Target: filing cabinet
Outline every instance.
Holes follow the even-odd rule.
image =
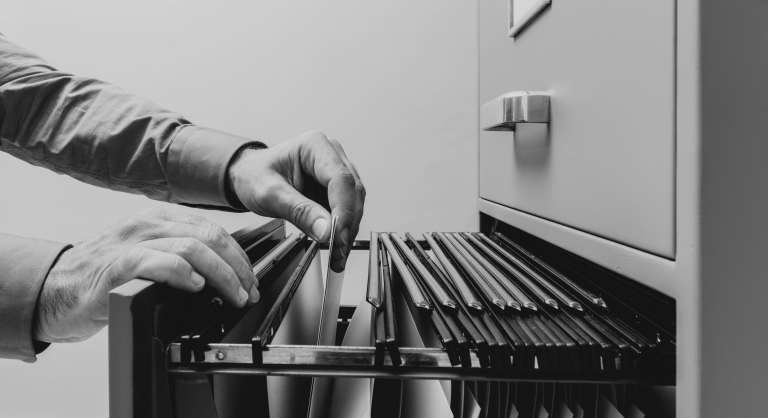
[[[488,235],[502,234],[534,245],[532,256],[604,289],[615,289],[608,304],[619,312],[621,305],[643,305],[634,318],[667,321],[675,337],[673,357],[674,384],[662,391],[670,396],[653,397],[684,417],[763,416],[768,380],[765,298],[768,293],[768,186],[768,117],[768,53],[768,4],[759,0],[596,1],[546,0],[525,1],[530,5],[543,5],[522,30],[511,28],[510,0],[478,0],[479,32],[479,193],[480,231]],[[176,365],[157,334],[169,330],[154,324],[175,319],[157,303],[166,302],[163,288],[135,282],[112,293],[117,303],[110,302],[110,353],[114,416],[148,416],[139,408],[153,409],[154,416],[168,416],[172,410],[146,389],[152,388],[170,399],[166,377],[170,370],[178,376],[230,363],[229,373],[254,360],[252,331],[245,347],[217,347],[244,350],[237,359],[211,349],[204,353],[205,361]],[[487,370],[445,368],[463,378],[489,376],[526,380],[516,369],[504,375],[483,375]],[[255,412],[263,399],[246,391],[240,400]],[[238,384],[217,394],[232,397],[248,386]],[[205,377],[189,382],[210,388],[210,381]],[[551,381],[573,381],[573,375],[561,375]],[[349,371],[351,366],[340,360],[339,370]],[[397,377],[398,369],[377,370]],[[670,383],[653,381],[642,389]],[[244,247],[257,248],[246,238]],[[281,347],[288,354],[297,347]]]
[[[768,24],[768,4],[761,1],[676,0],[635,2],[617,1],[519,1],[540,10],[524,18],[524,29],[515,28],[514,0],[479,0],[479,103],[481,107],[479,143],[479,208],[482,222],[501,222],[536,236],[625,277],[676,299],[677,357],[676,416],[764,416],[763,396],[768,392],[768,365],[762,348],[768,343],[763,301],[768,293],[768,220],[768,117]],[[526,93],[549,98],[547,122],[531,119]],[[493,230],[495,225],[481,225],[481,229]],[[488,118],[504,119],[490,124]]]
[[[675,1],[653,0],[641,2],[588,1],[556,1],[526,28],[514,37],[508,37],[509,1],[481,1],[479,10],[480,102],[484,103],[508,91],[547,91],[551,98],[551,122],[547,125],[521,124],[514,133],[483,131],[480,137],[480,197],[496,203],[668,258],[674,258],[674,199]]]

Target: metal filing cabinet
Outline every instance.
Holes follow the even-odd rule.
[[[535,235],[624,276],[674,297],[677,305],[677,380],[675,400],[677,416],[765,416],[764,396],[768,391],[768,363],[763,350],[768,342],[764,300],[768,292],[768,117],[768,3],[755,0],[651,0],[642,2],[598,0],[479,0],[479,98],[481,106],[479,209],[486,221],[501,222]],[[514,3],[533,7],[533,12],[515,26]],[[543,102],[527,101],[534,97],[548,97],[548,107],[536,110]],[[510,92],[508,99],[494,99]]]
[[[480,138],[480,196],[485,199],[668,258],[674,258],[674,161],[675,143],[674,120],[674,35],[675,1],[651,0],[640,2],[590,0],[556,2],[514,38],[509,37],[508,1],[480,1],[480,102],[484,103],[508,91],[546,91],[551,97],[551,123],[547,125],[521,125],[514,133],[483,131]]]

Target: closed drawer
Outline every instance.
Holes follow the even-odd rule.
[[[513,39],[508,36],[508,2],[504,0],[480,0],[479,5],[480,63],[480,104],[509,91],[530,90],[549,92],[551,99],[551,124],[518,124],[515,132],[480,132],[480,194],[482,198],[665,257],[674,258],[675,111],[675,2],[666,0],[650,0],[641,2],[555,0],[528,28]]]

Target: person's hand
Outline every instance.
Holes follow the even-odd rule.
[[[353,241],[357,235],[362,217],[366,192],[355,166],[348,160],[342,147],[337,141],[328,138],[321,132],[313,131],[302,134],[296,138],[280,143],[269,149],[245,149],[233,160],[228,173],[230,187],[247,209],[259,215],[286,219],[309,236],[322,243],[330,238],[331,213],[339,218],[334,242],[335,250],[331,257],[331,267],[338,272],[343,270]]]
[[[108,323],[108,294],[110,290],[135,278],[142,278],[168,284],[172,287],[190,292],[200,291],[206,285],[214,287],[224,301],[236,307],[255,303],[259,298],[258,285],[246,254],[229,234],[219,226],[201,217],[152,208],[123,221],[99,235],[81,242],[63,253],[52,268],[44,284],[37,308],[33,339],[46,342],[72,342],[85,340],[96,333]]]

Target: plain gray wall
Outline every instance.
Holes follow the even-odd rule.
[[[365,2],[347,1],[158,1],[19,0],[4,2],[0,14],[0,33],[39,54],[63,71],[106,80],[147,98],[199,124],[273,143],[316,128],[340,140],[360,171],[369,194],[359,238],[366,239],[371,229],[392,231],[477,230],[477,47],[475,2],[455,0]],[[165,205],[145,198],[98,189],[0,154],[0,232],[67,242],[78,241],[145,207]],[[105,330],[85,343],[53,345],[33,365],[0,359],[0,416],[21,416],[94,417],[107,415],[107,348]],[[257,220],[256,216],[198,211],[231,231]],[[343,303],[356,304],[364,285],[364,275],[348,275]],[[351,260],[349,271],[364,271],[365,260]]]

